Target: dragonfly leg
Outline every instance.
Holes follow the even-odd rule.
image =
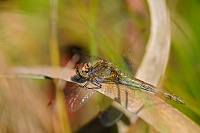
[[[97,87],[93,87],[93,89],[100,89],[101,87],[101,85],[97,78],[95,78],[94,81],[90,82],[96,86]]]
[[[86,82],[86,83],[83,87],[83,88],[92,89],[97,89],[101,88],[101,85],[99,81],[95,78],[94,80],[96,81],[91,80]],[[91,83],[95,85],[97,87],[91,87],[93,88],[87,87],[89,83]]]
[[[83,87],[85,88],[89,88],[87,87],[90,81],[87,81]]]

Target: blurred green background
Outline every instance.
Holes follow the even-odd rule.
[[[148,6],[146,1],[130,0],[123,1],[121,0],[109,0],[105,1],[95,0],[91,1],[87,0],[80,1],[76,0],[58,0],[57,25],[57,36],[60,52],[61,65],[64,66],[72,57],[74,50],[79,50],[93,55],[97,55],[113,62],[116,62],[120,59],[122,55],[128,56],[129,55],[125,52],[131,47],[130,51],[134,60],[130,61],[134,70],[138,67],[144,53],[150,30],[150,24]],[[200,13],[200,2],[197,0],[190,1],[184,0],[168,0],[167,3],[171,16],[172,34],[172,39],[170,57],[163,83],[163,88],[179,96],[186,101],[186,106],[179,105],[171,101],[167,101],[189,117],[198,124],[200,124],[200,59],[200,37],[200,18],[197,13]],[[49,25],[50,1],[32,0],[0,0],[0,55],[5,58],[5,62],[1,61],[2,64],[6,63],[10,66],[17,66],[50,65],[49,40]]]

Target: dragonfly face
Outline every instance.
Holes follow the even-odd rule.
[[[89,78],[90,73],[92,70],[92,66],[90,62],[86,63],[82,63],[78,65],[77,64],[76,70],[76,74],[81,78]]]

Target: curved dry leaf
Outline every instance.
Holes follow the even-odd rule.
[[[113,84],[109,84],[109,87],[108,86],[108,84],[102,84],[102,88],[100,89],[95,89],[95,91],[99,92],[107,96],[121,104],[122,106],[131,112],[135,113],[139,109],[143,106],[143,101],[141,101],[141,97],[145,96],[149,98],[149,100],[153,103],[157,105],[153,106],[150,106],[142,109],[137,115],[158,131],[161,132],[177,132],[177,131],[185,133],[192,132],[200,132],[200,127],[195,123],[183,114],[176,109],[166,103],[162,100],[149,93],[140,93],[140,91],[133,91],[128,88],[125,86],[121,86],[119,87]],[[47,76],[53,78],[57,78],[62,79],[69,82],[75,82],[70,79],[75,75],[75,70],[68,68],[57,68],[53,69],[49,66],[45,67],[41,67],[27,67],[15,68],[13,69],[16,73],[21,74],[25,74],[42,75]],[[59,72],[55,73],[51,72],[55,69],[61,71]],[[112,89],[113,90],[109,89],[108,88],[112,88]]]
[[[151,84],[156,85],[157,85],[159,80],[163,75],[165,71],[169,55],[170,49],[171,32],[170,31],[170,19],[166,5],[164,0],[147,0],[149,7],[150,11],[151,23],[150,35],[146,49],[146,51],[141,64],[137,72],[136,77]]]

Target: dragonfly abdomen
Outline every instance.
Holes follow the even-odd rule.
[[[130,86],[142,89],[147,91],[151,91],[152,92],[155,87],[143,81],[133,77],[127,74],[121,73],[120,72],[120,76],[119,80],[120,78],[120,83]]]
[[[121,78],[118,79],[120,79],[120,83],[123,84],[134,87],[139,88],[146,91],[150,92],[156,95],[159,95],[164,96],[164,97],[174,101],[180,104],[185,104],[185,103],[182,99],[178,97],[173,94],[172,94],[165,92],[164,92],[160,90],[156,89],[156,87],[143,81],[136,78],[132,77],[129,75],[127,75],[123,73],[120,74]]]
[[[166,93],[165,92],[163,93],[165,97],[176,102],[180,104],[185,104],[185,102],[180,98],[172,94]]]

